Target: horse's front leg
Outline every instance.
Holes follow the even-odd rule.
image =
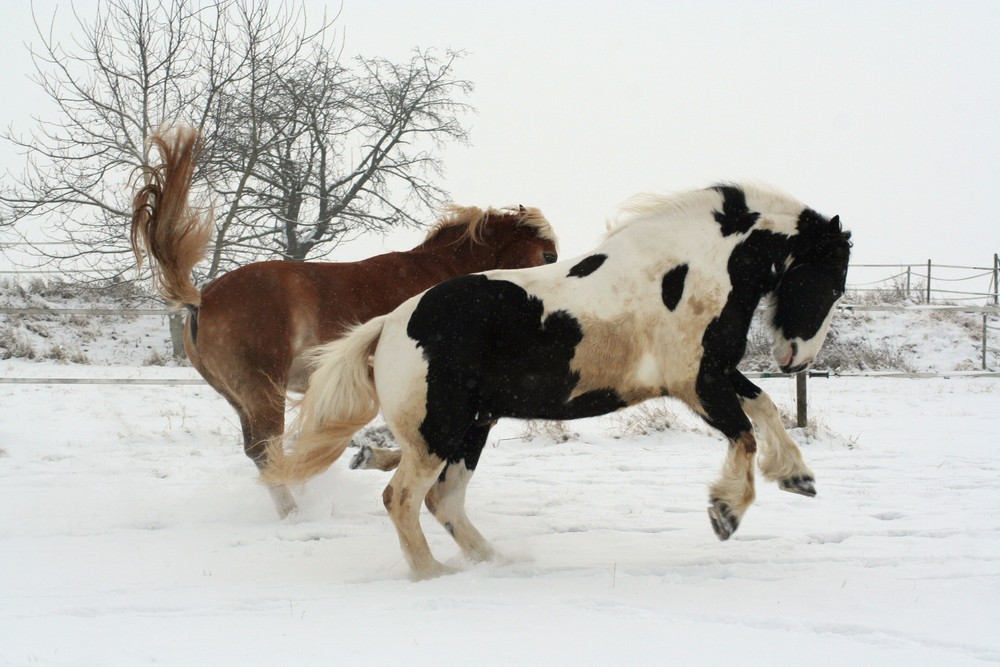
[[[736,531],[745,513],[755,498],[754,463],[756,452],[756,442],[752,425],[740,405],[739,399],[731,384],[724,377],[706,378],[697,389],[706,422],[719,430],[729,439],[729,446],[721,477],[710,489],[710,505],[708,512],[713,529],[720,540],[726,540]]]
[[[768,395],[737,371],[733,373],[733,383],[740,397],[741,404],[755,426],[761,445],[758,461],[762,474],[770,480],[778,482],[779,487],[783,490],[814,498],[816,494],[814,474],[805,463],[799,448],[789,435],[781,420],[779,411]]]
[[[734,439],[730,439],[728,453],[723,468],[721,477],[710,489],[710,505],[708,512],[713,529],[720,540],[727,540],[737,529],[745,513],[755,498],[754,471],[755,440],[752,431],[747,430]]]

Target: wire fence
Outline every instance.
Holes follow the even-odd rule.
[[[838,307],[847,311],[904,311],[923,310],[979,313],[982,317],[982,339],[981,370],[945,373],[879,372],[854,372],[836,374],[842,376],[914,378],[967,376],[1000,377],[1000,373],[989,368],[989,353],[1000,353],[1000,348],[989,343],[1000,335],[1000,302],[998,298],[1000,266],[1000,257],[994,253],[992,266],[963,266],[935,264],[930,260],[919,264],[851,264],[849,275],[874,272],[874,279],[848,283],[847,302]],[[129,308],[115,307],[59,308],[0,306],[0,316],[117,316],[172,316],[177,312],[166,308]],[[0,377],[0,384],[121,384],[144,385],[190,385],[205,384],[203,380],[195,378]],[[42,279],[51,275],[65,276],[57,271],[0,271],[0,275],[12,275],[14,281]],[[799,374],[800,416],[805,408],[805,374]],[[747,373],[753,378],[788,377],[782,373]],[[975,282],[975,289],[949,289],[953,286],[970,285]],[[830,373],[811,373],[812,377],[829,377]]]
[[[944,264],[934,264],[932,260],[917,264],[851,264],[849,272],[848,294],[861,303],[905,300],[918,303],[931,304],[936,302],[971,303],[978,301],[986,305],[1000,306],[1000,256],[994,254],[990,266],[964,266]],[[863,278],[858,281],[859,273]],[[886,276],[885,271],[892,271]]]

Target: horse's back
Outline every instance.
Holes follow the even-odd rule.
[[[391,311],[416,291],[420,291],[449,276],[454,269],[446,261],[411,253],[388,253],[356,262],[292,262],[277,260],[249,264],[222,275],[204,287],[194,335],[195,354],[191,355],[201,371],[224,379],[229,384],[258,384],[263,376],[280,384],[290,380],[293,388],[302,388],[307,377],[305,366],[298,361],[305,350],[339,337],[350,327]]]
[[[686,265],[668,256],[640,266],[633,257],[612,246],[565,262],[523,270],[496,270],[446,281],[403,305],[387,320],[375,359],[376,378],[384,410],[411,412],[424,403],[434,413],[435,394],[452,397],[438,400],[441,413],[454,408],[443,405],[450,400],[470,400],[499,417],[567,419],[601,414],[666,393],[693,401],[693,381],[702,354],[701,333],[718,311],[720,297],[710,298],[705,289],[721,293],[728,285],[704,280],[694,286],[699,270],[689,280]],[[427,389],[429,396],[417,401],[398,387]],[[666,294],[664,284],[671,283],[672,294]],[[383,391],[399,397],[382,397]]]

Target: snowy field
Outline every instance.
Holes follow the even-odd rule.
[[[238,428],[229,406],[205,386],[4,385],[0,413],[0,665],[665,665],[974,665],[1000,662],[1000,380],[964,377],[948,379],[831,378],[810,381],[812,430],[792,432],[817,475],[817,499],[787,494],[758,478],[758,497],[735,537],[725,544],[714,538],[706,513],[707,487],[721,467],[725,443],[678,404],[664,402],[668,430],[639,433],[652,420],[624,415],[573,423],[566,443],[509,421],[495,429],[469,493],[469,514],[509,562],[470,566],[457,561],[458,548],[425,512],[425,527],[437,557],[465,568],[459,575],[412,583],[380,498],[386,473],[347,470],[347,457],[297,493],[303,513],[281,523],[238,443]],[[73,367],[6,361],[0,373],[65,375]],[[770,378],[761,384],[787,412],[794,409],[792,380]],[[141,375],[194,377],[188,368],[143,368]],[[79,368],[88,376],[129,374],[127,368]]]

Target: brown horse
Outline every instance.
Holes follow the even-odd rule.
[[[223,275],[199,290],[192,282],[191,270],[203,256],[213,230],[211,217],[189,208],[188,197],[201,139],[196,130],[183,126],[158,131],[149,138],[162,154],[163,164],[145,170],[146,184],[135,194],[130,240],[140,269],[144,253],[149,255],[157,289],[171,304],[188,308],[184,342],[192,366],[238,411],[246,455],[262,470],[268,464],[267,442],[284,431],[285,392],[305,390],[310,369],[300,356],[304,350],[339,337],[353,325],[388,312],[412,296],[450,277],[497,268],[524,268],[557,261],[556,239],[550,225],[536,208],[488,209],[452,206],[419,246],[407,252],[393,252],[352,263],[268,261],[250,264]],[[294,498],[283,484],[268,487],[282,518],[296,509]]]

